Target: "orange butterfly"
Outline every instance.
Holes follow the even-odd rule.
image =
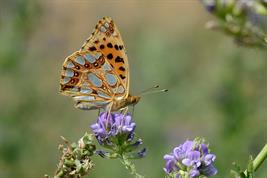
[[[107,111],[117,111],[125,108],[129,105],[134,105],[140,100],[140,96],[131,96],[129,93],[129,66],[124,44],[118,29],[110,17],[104,17],[97,24],[93,33],[86,41],[80,50],[67,57],[64,62],[61,74],[60,87],[60,93],[72,97],[75,102],[75,107],[80,109],[87,110],[99,109],[103,108]]]

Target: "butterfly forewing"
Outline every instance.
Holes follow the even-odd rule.
[[[119,31],[117,27],[113,21],[110,17],[104,17],[104,18],[100,20],[96,26],[94,31],[92,34],[86,41],[83,45],[81,49],[81,51],[87,50],[92,51],[101,51],[108,61],[108,63],[113,67],[114,71],[119,78],[123,84],[124,89],[126,90],[125,95],[126,98],[128,96],[129,80],[129,71],[128,56],[127,58],[125,47],[123,42]]]
[[[118,30],[111,18],[106,17],[99,21],[94,32],[93,33],[83,46],[81,50],[74,53],[65,59],[61,73],[60,88],[61,93],[72,97],[76,102],[76,107],[83,109],[94,109],[103,108],[110,104],[114,98],[118,100],[123,99],[128,97],[129,87],[129,74],[128,59],[125,52],[125,48]]]

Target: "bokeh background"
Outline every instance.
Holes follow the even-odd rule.
[[[104,16],[111,16],[119,28],[125,43],[130,63],[131,75],[131,93],[136,94],[142,90],[157,84],[169,89],[169,93],[164,93],[144,96],[135,108],[134,117],[137,127],[137,134],[144,139],[144,144],[148,149],[147,157],[141,160],[136,161],[137,170],[149,178],[159,178],[164,177],[163,166],[164,166],[163,155],[170,152],[172,148],[187,139],[192,139],[197,136],[205,137],[209,141],[212,151],[217,155],[216,166],[220,172],[215,177],[229,177],[232,162],[236,161],[245,169],[249,154],[256,155],[267,141],[267,52],[259,49],[250,49],[236,46],[231,39],[223,34],[205,29],[204,24],[213,17],[204,10],[199,1],[193,0],[146,0],[122,0],[112,1],[90,0],[12,0],[0,2],[0,79],[1,83],[0,96],[0,178],[34,178],[41,177],[45,174],[53,175],[60,155],[57,147],[61,142],[61,135],[72,141],[77,141],[86,131],[90,132],[89,125],[96,121],[97,111],[86,112],[75,109],[71,98],[60,95],[58,91],[61,66],[66,56],[79,49],[86,38],[90,35],[98,20]],[[95,168],[89,177],[102,178],[119,178],[130,177],[125,169],[118,160],[104,160],[94,156]],[[267,178],[267,164],[265,163],[257,172],[257,178]]]

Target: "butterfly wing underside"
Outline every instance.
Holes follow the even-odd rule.
[[[66,58],[63,64],[63,68],[61,73],[60,88],[60,92],[68,96],[72,96],[76,103],[76,107],[82,109],[94,109],[105,108],[111,104],[115,100],[119,100],[127,98],[129,93],[129,69],[128,60],[123,42],[120,34],[112,19],[108,17],[105,17],[100,20],[96,26],[94,31],[90,37],[86,41],[80,50],[75,52]]]

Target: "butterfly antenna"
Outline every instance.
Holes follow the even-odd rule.
[[[150,91],[154,91],[152,90],[159,88],[159,85],[154,85],[154,86],[146,89],[140,92],[140,96],[141,95]]]
[[[166,92],[169,90],[165,89],[157,90],[160,86],[158,85],[156,85],[152,87],[142,91],[141,93],[140,91],[140,95],[143,95],[141,96],[154,93]]]
[[[145,93],[141,93],[142,96],[149,94],[152,94],[164,92],[168,92],[168,89],[160,89],[162,90],[157,90],[149,91]]]

